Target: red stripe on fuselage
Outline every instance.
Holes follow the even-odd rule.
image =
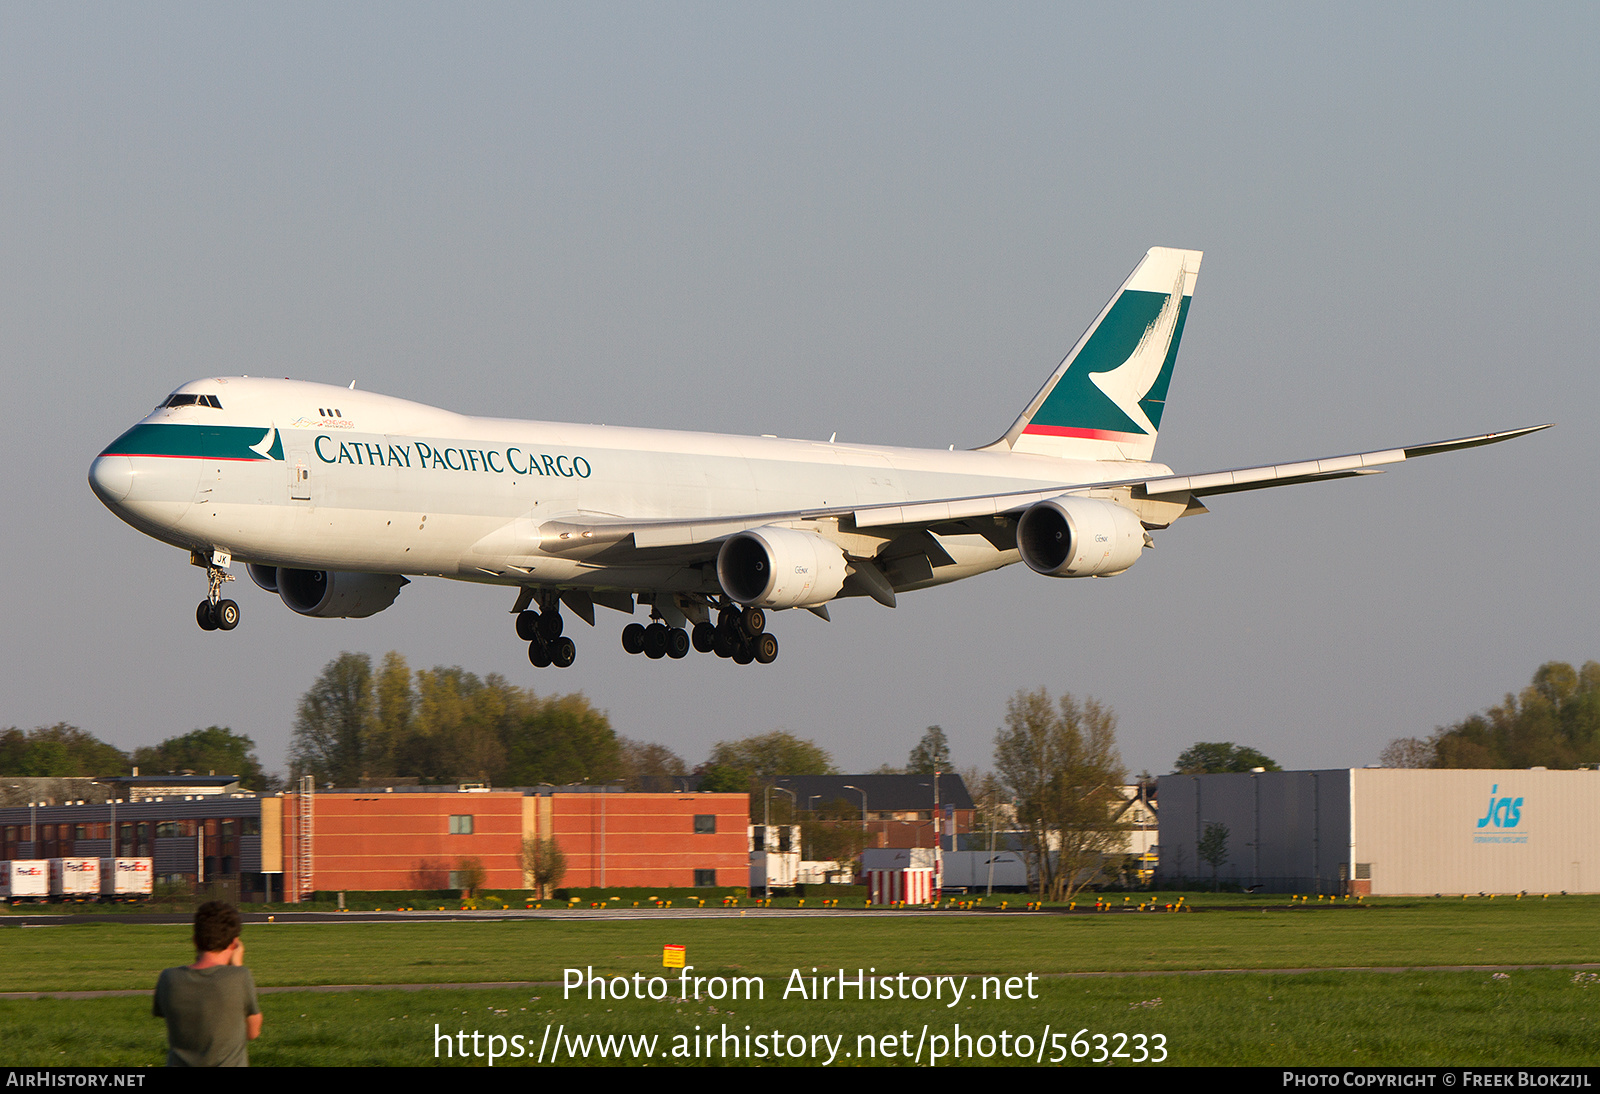
[[[1031,423],[1024,428],[1023,433],[1028,434],[1102,440],[1115,442],[1132,441],[1140,441],[1148,439],[1148,435],[1086,428],[1052,426]]]
[[[268,457],[225,457],[198,455],[164,454],[133,452],[118,452],[109,450],[100,454],[102,456],[120,455],[131,458],[201,459],[231,462],[261,462]]]

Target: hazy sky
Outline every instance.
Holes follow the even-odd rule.
[[[849,770],[900,762],[930,722],[947,728],[958,764],[987,764],[1008,695],[1034,686],[1094,696],[1116,708],[1128,765],[1161,773],[1196,739],[1246,742],[1290,767],[1366,765],[1393,736],[1425,734],[1520,689],[1540,662],[1600,657],[1595,607],[1597,259],[1600,255],[1600,9],[1592,5],[774,5],[30,4],[0,3],[0,354],[13,423],[4,431],[0,726],[72,722],[126,749],[217,722],[254,737],[268,767],[282,767],[298,697],[340,651],[402,651],[415,667],[454,663],[546,691],[584,691],[627,736],[662,741],[695,764],[715,741],[782,728],[819,741]],[[1555,421],[1559,428],[1508,444],[1413,462],[1381,476],[1223,497],[1165,533],[1133,570],[1112,580],[1054,581],[1020,567],[904,598],[893,612],[863,598],[835,606],[831,625],[799,612],[773,618],[783,655],[770,667],[625,656],[617,613],[575,629],[576,666],[534,671],[506,616],[513,592],[424,579],[372,620],[305,620],[244,579],[231,587],[244,619],[230,635],[194,626],[204,573],[105,511],[84,481],[92,456],[174,387],[202,375],[269,374],[348,384],[469,412],[939,447],[984,444],[1002,432],[1149,245],[1206,250],[1156,456],[1182,472],[1313,457]]]

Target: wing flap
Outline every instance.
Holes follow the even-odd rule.
[[[1190,475],[1162,475],[1083,483],[1064,483],[1005,493],[866,506],[830,507],[692,519],[630,520],[598,515],[576,514],[543,522],[538,528],[540,550],[554,554],[587,554],[632,539],[632,546],[642,550],[709,546],[745,530],[771,524],[835,520],[853,522],[854,528],[918,530],[966,520],[1015,514],[1038,502],[1066,494],[1141,487],[1146,496],[1176,500],[1376,473],[1408,459],[1494,443],[1549,428],[1548,424],[1437,442],[1272,465],[1263,465]]]
[[[1174,476],[1148,480],[1143,484],[1150,495],[1187,493],[1199,495],[1269,487],[1369,472],[1388,464],[1403,462],[1407,458],[1404,449],[1393,449],[1315,460],[1222,471],[1198,475]]]

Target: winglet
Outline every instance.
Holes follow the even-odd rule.
[[[1406,447],[1404,451],[1407,458],[1413,458],[1443,452],[1491,444],[1551,428],[1555,423],[1547,423],[1539,425],[1469,437],[1441,441]]]

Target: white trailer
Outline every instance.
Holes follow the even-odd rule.
[[[10,901],[47,899],[49,894],[49,860],[10,860],[0,862],[0,899]]]
[[[117,901],[148,899],[153,893],[153,858],[123,857],[119,858],[104,858],[99,861],[99,891],[102,899]]]
[[[97,901],[100,894],[100,859],[91,857],[64,857],[50,859],[50,895],[52,899],[63,901]]]
[[[963,888],[969,892],[986,890],[990,885],[1003,889],[1026,889],[1029,881],[1027,865],[1022,855],[1015,851],[975,851],[945,852],[943,856],[945,888]]]

